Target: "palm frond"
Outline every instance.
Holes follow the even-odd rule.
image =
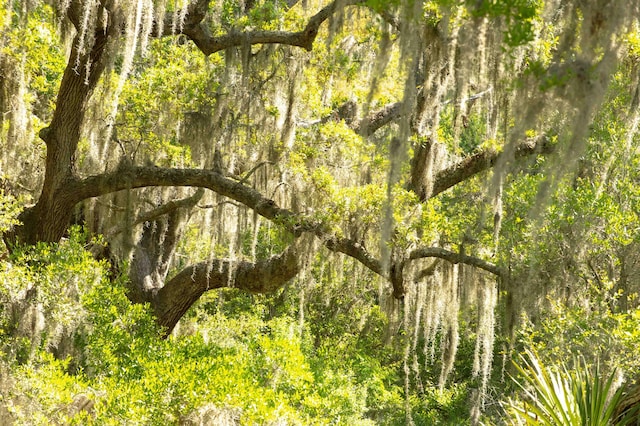
[[[624,398],[623,389],[617,387],[616,378],[619,373],[615,370],[609,375],[603,378],[599,364],[590,369],[583,358],[573,363],[575,367],[570,371],[564,363],[557,367],[544,366],[536,353],[527,349],[524,355],[520,355],[520,362],[515,364],[521,378],[513,380],[522,391],[523,400],[509,400],[505,406],[513,424],[561,426],[583,426],[630,425],[634,420],[627,412],[624,417],[619,418],[616,409]]]

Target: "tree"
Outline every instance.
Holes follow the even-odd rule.
[[[274,291],[302,273],[320,248],[350,257],[390,284],[390,290],[419,324],[423,298],[431,293],[413,282],[445,286],[434,297],[460,306],[456,290],[465,277],[485,283],[486,302],[478,301],[491,329],[498,282],[510,298],[518,297],[517,283],[526,266],[500,242],[504,218],[503,191],[523,174],[535,175],[539,157],[554,154],[539,186],[538,204],[545,205],[551,188],[580,166],[577,160],[586,151],[590,128],[607,100],[615,76],[633,57],[632,40],[639,6],[637,1],[611,2],[466,1],[390,2],[343,0],[304,3],[275,1],[216,2],[74,1],[45,3],[4,2],[1,105],[10,114],[3,130],[3,146],[20,156],[16,146],[30,142],[35,127],[46,146],[42,178],[32,178],[34,203],[19,214],[19,224],[3,235],[7,248],[61,241],[74,219],[111,238],[108,256],[129,259],[130,300],[149,303],[167,334],[205,291],[228,286],[259,293]],[[45,91],[36,88],[25,59],[32,51],[16,49],[16,39],[36,26],[59,24],[63,38],[49,37],[50,46],[69,45],[68,52],[58,52],[65,62],[51,111]],[[186,265],[175,256],[193,214],[202,226],[216,227],[226,245],[222,258],[211,249],[201,260]],[[443,358],[443,383],[457,350],[456,318],[443,319],[449,347]],[[631,118],[624,130],[633,139],[637,81],[618,88],[635,100],[621,110]],[[21,169],[5,156],[3,169],[10,170],[4,187],[20,195]],[[482,350],[485,360],[473,370],[487,375],[493,350],[489,342]],[[266,220],[285,233],[267,242],[261,220]],[[29,89],[45,100],[43,107],[24,97]],[[45,123],[24,125],[24,117],[31,113]],[[215,211],[217,225],[199,211]],[[268,248],[259,256],[255,241]],[[58,80],[54,71],[46,84]]]

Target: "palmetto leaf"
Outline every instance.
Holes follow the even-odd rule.
[[[574,362],[575,368],[570,370],[563,364],[556,368],[544,366],[533,351],[527,350],[525,355],[520,355],[520,362],[516,366],[521,378],[514,380],[524,393],[525,401],[510,400],[507,404],[507,411],[511,416],[512,423],[519,424],[551,425],[558,426],[584,426],[629,425],[634,421],[631,415],[626,415],[622,418],[615,419],[616,408],[623,398],[623,388],[616,388],[616,377],[618,373],[614,370],[608,377],[602,377],[599,365],[589,368],[583,359]]]

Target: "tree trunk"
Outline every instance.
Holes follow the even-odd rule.
[[[82,199],[66,188],[76,180],[74,169],[75,155],[88,102],[105,67],[103,55],[109,36],[108,30],[100,29],[95,32],[93,45],[90,51],[83,55],[78,56],[79,34],[75,37],[72,50],[62,80],[56,102],[56,108],[50,125],[40,131],[40,137],[46,143],[47,151],[45,163],[45,176],[41,194],[33,207],[25,209],[19,217],[23,225],[15,228],[13,233],[4,238],[10,247],[17,242],[24,244],[34,244],[38,242],[58,242],[67,230],[74,206]]]

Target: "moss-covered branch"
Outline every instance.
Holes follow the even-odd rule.
[[[253,263],[245,261],[223,260],[217,259],[188,266],[166,282],[153,296],[151,304],[156,314],[159,324],[165,328],[165,332],[169,334],[183,315],[199,298],[205,291],[225,287],[232,287],[255,293],[268,293],[277,290],[299,273],[301,268],[295,243],[282,253],[265,260]]]
[[[234,31],[223,35],[213,36],[206,25],[201,22],[204,18],[203,7],[209,1],[200,1],[193,4],[188,14],[193,19],[188,19],[185,25],[179,31],[190,38],[206,56],[228,48],[246,45],[265,44],[278,44],[299,47],[311,51],[321,25],[334,14],[346,6],[358,4],[362,0],[348,0],[344,1],[334,0],[310,18],[305,28],[299,31],[270,31],[264,30],[242,31]],[[165,24],[164,34],[171,35],[171,26]]]
[[[498,266],[492,263],[476,257],[460,253],[458,253],[438,247],[429,247],[427,248],[421,248],[413,250],[409,255],[409,260],[415,260],[425,258],[439,258],[455,264],[460,263],[476,267],[487,271],[499,277],[504,276],[504,271]]]

